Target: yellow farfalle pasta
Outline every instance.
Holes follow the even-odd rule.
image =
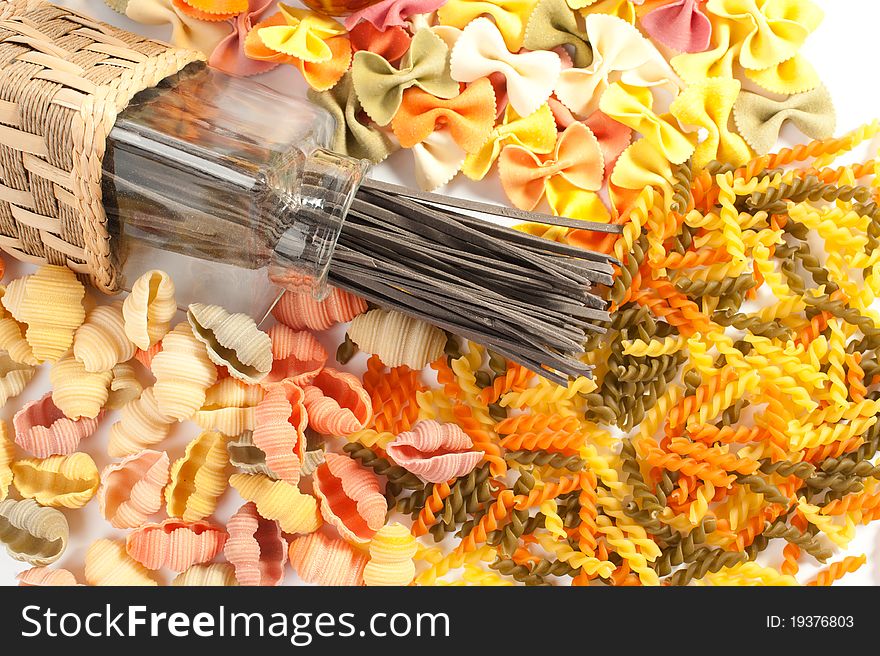
[[[0,407],[4,406],[9,399],[18,396],[24,389],[28,383],[34,377],[35,370],[33,366],[20,363],[11,358],[7,352],[0,351]]]
[[[33,498],[42,506],[76,509],[85,506],[94,496],[100,483],[100,476],[96,465],[88,454],[79,452],[69,455],[56,455],[43,459],[29,458],[16,461],[12,466],[15,487],[24,498]]]
[[[53,362],[66,353],[71,346],[75,332],[83,322],[85,313],[82,302],[86,290],[70,269],[60,266],[48,265],[41,267],[38,271],[27,278],[23,295],[16,311],[20,321],[27,324],[26,338],[37,360]]]
[[[167,438],[175,420],[163,414],[159,409],[154,393],[154,387],[149,387],[143,391],[139,397],[123,406],[120,420],[111,426],[108,447],[108,454],[112,457],[122,457],[136,453],[144,449],[155,445]]]
[[[151,368],[156,380],[154,392],[159,409],[167,416],[181,421],[189,419],[204,405],[207,389],[217,380],[217,371],[210,359],[204,344],[195,337],[189,323],[182,322],[163,338],[162,349],[153,359]]]
[[[373,309],[354,318],[348,332],[349,337],[361,351],[377,355],[382,362],[390,367],[405,365],[417,370],[422,368],[442,355],[446,342],[446,336],[442,330],[423,321],[393,310]]]
[[[66,549],[69,536],[69,526],[64,514],[57,510],[40,506],[32,499],[17,501],[10,498],[0,502],[0,543],[4,544],[10,557],[18,561],[23,561],[35,566],[44,566],[52,563],[59,559]]]
[[[120,409],[128,403],[140,396],[143,391],[143,386],[137,376],[135,366],[130,362],[122,362],[113,367],[111,371],[112,377],[107,401],[105,405],[106,408],[116,410]]]
[[[267,375],[272,367],[272,344],[270,336],[258,329],[255,322],[249,316],[240,313],[231,314],[222,307],[197,303],[189,306],[187,318],[193,330],[194,336],[205,345],[210,360],[220,366],[225,366],[232,376],[248,383],[257,383]]]
[[[52,401],[68,418],[77,419],[84,417],[92,419],[97,417],[108,400],[112,375],[111,371],[93,372],[86,371],[83,364],[75,358],[72,352],[68,352],[55,362],[50,371],[50,382],[52,386]]]
[[[13,475],[11,465],[15,456],[15,450],[14,445],[9,438],[7,425],[5,421],[0,420],[0,501],[4,501],[7,497],[9,487],[13,480]]]
[[[226,447],[226,438],[218,431],[205,431],[190,442],[187,446],[183,457],[174,462],[171,471],[171,482],[165,489],[166,507],[169,516],[181,518],[186,521],[196,521],[207,517],[213,513],[219,498],[227,487],[229,460]]]
[[[217,430],[226,435],[235,436],[254,429],[254,408],[263,398],[265,392],[261,386],[250,385],[231,377],[222,379],[206,391],[205,403],[192,419],[205,430]]]
[[[129,340],[139,348],[145,350],[160,341],[168,331],[177,309],[174,297],[175,291],[173,282],[166,272],[151,269],[136,280],[129,295],[123,304],[124,330]]]
[[[93,543],[86,552],[85,561],[85,579],[88,584],[94,586],[157,586],[158,582],[153,577],[150,571],[127,554],[124,541],[120,540],[100,539]]]
[[[395,522],[382,527],[373,537],[369,545],[370,560],[363,571],[364,583],[368,586],[402,586],[409,585],[415,577],[415,568],[414,559],[417,549],[416,541],[409,530],[399,523]]]
[[[199,564],[193,565],[176,576],[171,582],[171,586],[202,587],[223,587],[238,586],[233,566],[228,563],[212,563],[210,564]]]
[[[98,306],[90,312],[85,321],[75,333],[73,343],[73,352],[78,361],[83,363],[85,370],[89,372],[98,372],[109,371],[116,365],[131,359],[135,355],[136,347],[127,337],[124,329],[123,302],[118,301],[111,304]]]
[[[283,481],[274,481],[263,474],[233,474],[229,480],[230,485],[247,501],[254,502],[261,517],[277,521],[283,532],[294,534],[305,534],[314,532],[321,526],[322,522],[316,499],[310,495],[304,494],[295,486]]]
[[[0,284],[0,303],[4,303],[0,308],[0,350],[5,350],[14,361],[32,366],[38,364],[30,346],[24,336],[25,326],[21,325],[6,309],[4,300],[7,294],[7,287]]]

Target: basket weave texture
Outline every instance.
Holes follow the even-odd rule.
[[[36,264],[66,265],[109,294],[118,290],[119,278],[112,254],[106,219],[101,200],[101,165],[107,137],[118,115],[136,93],[152,86],[203,56],[198,52],[180,49],[103,24],[71,10],[44,3],[0,0],[0,249],[21,260]]]

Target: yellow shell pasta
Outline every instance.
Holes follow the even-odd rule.
[[[112,457],[116,458],[134,454],[144,449],[155,445],[167,438],[172,426],[176,423],[174,419],[166,416],[159,410],[155,397],[153,387],[147,387],[137,399],[129,402],[122,407],[120,420],[111,426],[108,447],[108,454]]]
[[[226,435],[234,436],[254,429],[254,411],[256,404],[263,400],[264,389],[257,385],[250,385],[231,377],[222,379],[207,390],[205,404],[193,417],[194,421],[205,430],[217,430]]]
[[[8,436],[8,429],[5,421],[0,420],[0,502],[4,501],[8,494],[8,490],[13,478],[11,466],[15,456],[15,450],[14,445]]]
[[[399,523],[395,522],[382,527],[373,537],[369,545],[370,560],[364,570],[364,583],[368,586],[405,586],[410,584],[415,576],[415,568],[414,559],[417,549],[416,540],[408,529]]]
[[[31,275],[27,275],[10,281],[4,288],[4,292],[2,298],[2,305],[11,317],[16,321],[20,323],[24,321],[21,317],[21,309],[26,292],[26,284]]]
[[[187,446],[183,457],[174,462],[171,471],[171,481],[164,491],[168,516],[181,518],[185,521],[196,521],[209,516],[214,512],[219,498],[227,488],[229,461],[226,446],[226,438],[218,431],[205,431],[190,442]]]
[[[187,317],[195,335],[206,347],[211,361],[220,366],[225,366],[232,376],[248,383],[258,383],[271,371],[273,359],[271,338],[257,327],[253,319],[245,314],[231,314],[222,307],[197,303],[189,306]]]
[[[69,536],[69,527],[66,517],[58,510],[40,506],[32,499],[18,501],[10,499],[0,502],[0,543],[4,544],[9,555],[16,560],[26,562],[35,566],[49,565],[59,559],[66,549]]]
[[[233,565],[225,563],[197,564],[193,565],[176,576],[171,582],[171,586],[179,586],[194,587],[198,586],[209,587],[225,587],[238,586]]]
[[[254,502],[260,515],[266,519],[277,521],[282,531],[292,534],[307,534],[316,531],[322,523],[316,499],[299,491],[297,487],[284,481],[274,481],[265,475],[233,474],[229,480],[230,485],[247,501]]]
[[[160,341],[168,331],[177,309],[174,297],[175,291],[173,282],[166,272],[151,269],[135,281],[131,292],[123,304],[124,329],[129,340],[139,348],[145,350]]]
[[[136,346],[127,338],[124,328],[122,301],[118,301],[111,304],[97,306],[90,312],[85,321],[76,331],[73,342],[73,353],[78,360],[83,363],[85,370],[89,372],[97,372],[110,371],[116,364],[132,359],[136,351]]]
[[[97,467],[91,457],[84,453],[79,452],[69,455],[56,455],[43,459],[29,458],[16,461],[12,466],[15,487],[23,497],[35,499],[42,506],[76,509],[85,506],[95,494],[100,483],[100,477]]]
[[[443,331],[425,322],[393,310],[373,309],[354,318],[348,331],[348,335],[361,351],[377,355],[382,362],[390,367],[406,365],[413,369],[421,369],[442,355],[446,342],[446,337]]]
[[[182,322],[163,338],[162,349],[153,359],[151,367],[156,380],[154,391],[158,407],[164,415],[181,421],[190,419],[204,404],[207,389],[214,384],[217,378],[216,368],[209,358],[204,344],[194,337],[192,329],[188,323]]]
[[[138,398],[143,391],[143,387],[137,376],[135,367],[130,360],[129,362],[122,362],[113,367],[111,371],[112,377],[110,385],[108,398],[105,407],[109,409],[120,409],[131,401]]]
[[[83,364],[74,357],[72,352],[68,352],[54,363],[50,371],[50,382],[52,386],[52,401],[69,419],[78,419],[82,417],[96,418],[108,400],[112,375],[111,371],[97,372],[87,372]]]
[[[86,553],[85,560],[85,578],[88,585],[95,586],[158,586],[157,582],[152,576],[151,572],[128,555],[123,540],[99,539],[90,546]]]
[[[0,307],[0,350],[5,350],[14,361],[33,366],[38,364],[30,346],[24,336],[25,327],[13,318],[11,314],[4,307]],[[0,285],[0,303],[5,297],[8,290],[5,286]]]
[[[11,358],[7,352],[0,351],[0,407],[4,406],[9,399],[19,395],[34,376],[35,370],[33,366],[18,362]]]
[[[60,266],[48,265],[42,267],[27,279],[23,297],[18,308],[19,320],[27,324],[26,338],[37,360],[54,362],[71,348],[74,333],[84,321],[85,313],[82,302],[86,290],[70,269]]]

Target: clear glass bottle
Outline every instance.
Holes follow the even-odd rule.
[[[258,318],[264,316],[284,290],[273,282],[288,288],[306,289],[318,297],[325,295],[328,265],[347,210],[368,164],[326,151],[334,127],[332,115],[302,99],[287,97],[252,80],[232,77],[196,64],[137,95],[117,119],[108,139],[103,165],[103,199],[124,288],[149,269],[161,269],[173,276],[181,308],[195,301],[221,304],[232,312],[244,312]]]

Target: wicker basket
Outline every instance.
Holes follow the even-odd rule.
[[[136,94],[203,57],[199,52],[174,48],[93,20],[66,8],[36,2],[0,0],[0,249],[21,260],[36,264],[66,265],[109,294],[117,291],[118,283],[101,195],[101,164],[107,136],[119,113]]]

